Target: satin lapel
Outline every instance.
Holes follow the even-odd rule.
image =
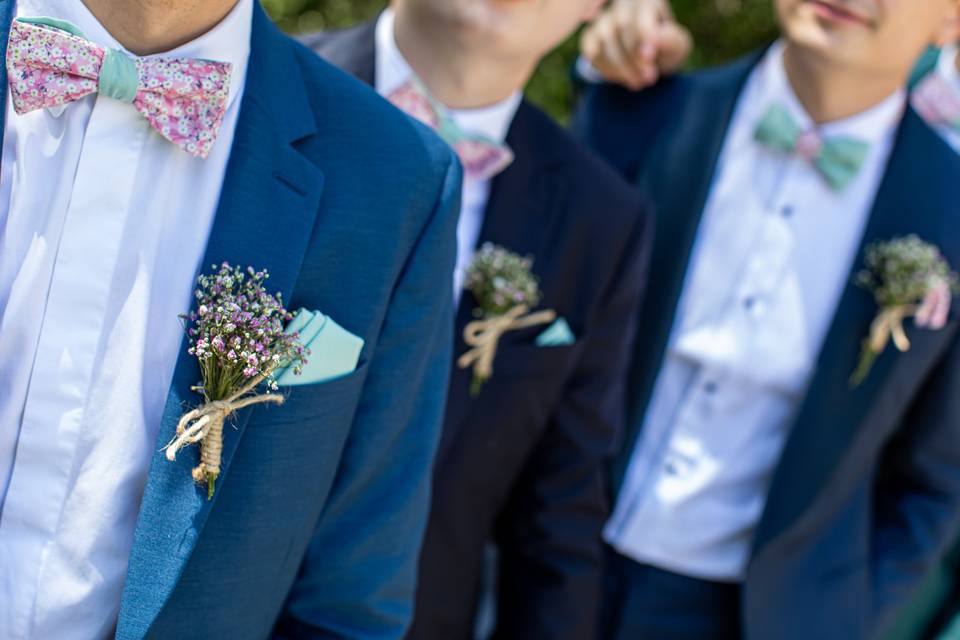
[[[495,243],[517,253],[534,257],[534,272],[543,280],[546,276],[538,266],[543,267],[551,238],[562,218],[559,213],[563,199],[564,184],[560,177],[560,167],[563,161],[555,152],[549,141],[539,136],[535,123],[538,115],[528,103],[522,102],[513,121],[506,140],[516,157],[514,163],[494,180],[477,244],[478,248],[485,242]],[[453,363],[444,432],[440,447],[441,456],[455,431],[466,418],[474,399],[469,395],[470,371],[461,369]],[[469,292],[463,292],[456,319],[454,353],[457,358],[468,349],[462,338],[465,326],[472,320],[476,302]]]
[[[317,124],[302,84],[294,74],[300,70],[292,49],[258,7],[255,11],[248,78],[227,173],[203,266],[204,270],[223,261],[270,270],[270,289],[281,292],[285,301],[291,298],[319,207],[323,178],[318,168],[295,150],[292,143],[315,134]],[[200,379],[197,365],[184,346],[174,374],[139,515],[118,626],[118,637],[142,638],[171,593],[214,505],[192,481],[189,472],[198,461],[196,446],[180,454],[175,462],[167,461],[160,449],[174,437],[176,425],[185,407],[196,405],[201,398],[189,388]],[[225,429],[222,469],[218,484],[230,482],[230,465],[249,418],[250,409],[236,416],[232,425]]]
[[[620,487],[667,346],[683,287],[690,257],[728,127],[741,90],[760,56],[752,56],[735,65],[690,79],[679,89],[690,94],[677,97],[679,112],[670,117],[673,127],[661,134],[640,170],[638,185],[652,197],[657,212],[656,231],[651,261],[651,275],[640,320],[632,370],[629,377],[628,418],[625,445],[613,468],[613,487]]]
[[[894,394],[885,394],[895,383],[894,367],[903,357],[891,347],[877,362],[866,381],[854,390],[848,381],[856,365],[861,344],[878,310],[871,295],[853,284],[854,273],[862,267],[865,248],[869,244],[913,233],[946,249],[954,245],[946,216],[951,190],[951,176],[957,175],[959,162],[951,152],[945,156],[946,167],[934,164],[941,142],[912,110],[908,110],[898,134],[885,177],[876,196],[875,204],[845,290],[818,360],[816,372],[799,412],[769,493],[768,506],[755,539],[756,552],[782,533],[812,505],[859,431],[872,421],[873,412],[885,413],[885,398],[896,399]]]

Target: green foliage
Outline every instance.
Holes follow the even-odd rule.
[[[693,31],[697,46],[691,58],[690,67],[697,67],[719,63],[733,58],[770,41],[776,37],[776,29],[772,15],[772,0],[673,0],[673,5],[679,20]],[[372,18],[386,4],[386,0],[261,0],[268,11],[285,30],[294,34],[344,26]],[[528,95],[558,118],[565,119],[569,113],[572,103],[570,71],[577,52],[577,38],[573,37],[544,61],[528,88]]]

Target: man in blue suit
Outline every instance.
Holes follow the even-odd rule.
[[[872,638],[885,627],[954,537],[960,522],[960,454],[955,386],[960,375],[960,349],[954,312],[938,302],[937,322],[927,316],[904,330],[911,344],[884,350],[865,379],[851,383],[863,342],[880,310],[871,292],[854,285],[868,246],[915,234],[955,267],[960,263],[954,206],[960,159],[907,103],[905,88],[912,66],[927,46],[955,38],[957,2],[776,0],[784,38],[768,50],[730,66],[664,81],[640,94],[608,86],[588,90],[577,122],[582,135],[623,173],[650,191],[658,212],[658,235],[652,259],[650,304],[643,310],[631,377],[630,437],[614,473],[616,507],[604,533],[608,543],[607,592],[600,636],[606,638]]]
[[[278,32],[254,0],[179,0],[173,2],[1,0],[2,42],[11,42],[10,85],[23,101],[85,91],[62,104],[6,110],[0,202],[0,577],[0,635],[4,638],[225,638],[304,637],[401,638],[411,617],[417,558],[428,513],[430,464],[439,438],[452,344],[452,276],[461,175],[453,156],[430,132],[408,120],[369,90]],[[170,463],[161,452],[186,408],[200,404],[198,361],[187,353],[177,315],[189,311],[196,274],[224,261],[270,271],[268,286],[293,308],[318,309],[365,343],[356,368],[339,377],[284,389],[284,406],[239,410],[225,428],[221,469],[212,500],[190,477],[197,456],[191,448]],[[208,71],[183,85],[183,78],[197,65]],[[190,120],[215,104],[209,121]],[[321,349],[311,359],[331,357]]]

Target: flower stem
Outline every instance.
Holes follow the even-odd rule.
[[[212,500],[214,494],[215,488],[215,483],[217,475],[208,473],[207,478],[208,500]]]
[[[857,388],[865,381],[878,357],[879,353],[870,347],[866,340],[861,350],[859,362],[856,370],[849,380],[852,388]]]
[[[479,374],[473,373],[470,389],[470,394],[473,399],[479,396],[482,387],[486,379]]]

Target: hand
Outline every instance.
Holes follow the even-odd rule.
[[[581,41],[581,53],[607,81],[623,85],[633,90],[638,90],[656,83],[661,75],[673,73],[687,60],[692,48],[692,37],[689,31],[677,23],[667,0],[613,0],[612,4],[598,16],[584,32]]]

